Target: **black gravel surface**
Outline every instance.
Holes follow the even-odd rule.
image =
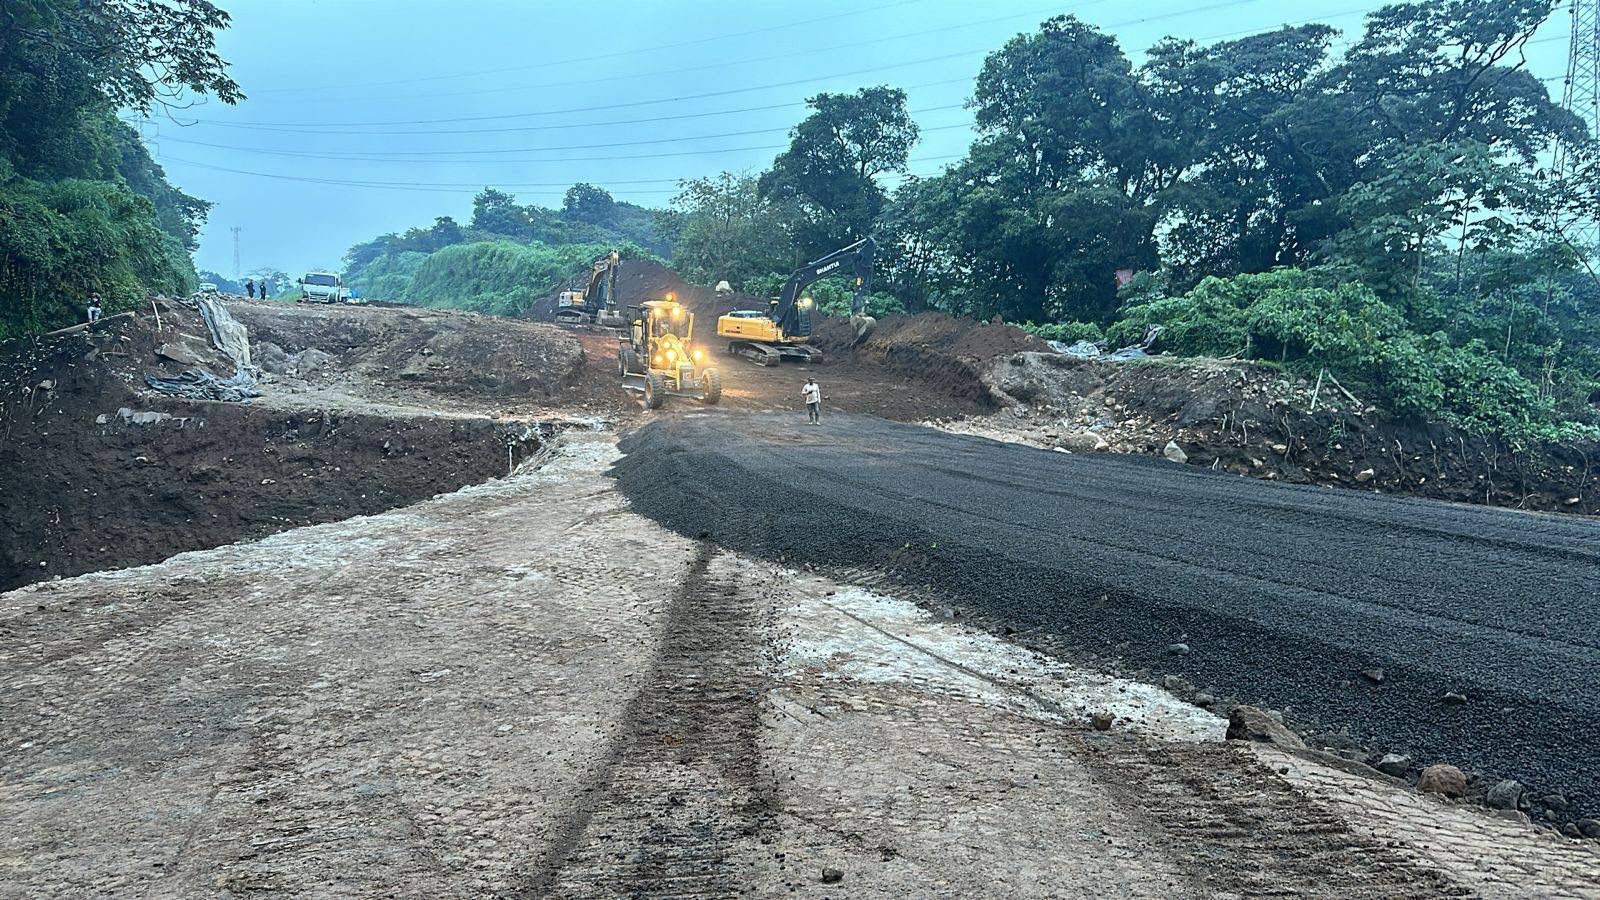
[[[1535,798],[1559,791],[1571,802],[1567,820],[1600,808],[1600,522],[1341,490],[1297,487],[1214,473],[1146,457],[1062,454],[949,434],[862,416],[830,415],[822,427],[807,427],[800,416],[694,414],[658,420],[624,439],[615,475],[637,510],[682,532],[753,554],[831,567],[867,567],[1062,646],[1185,678],[1206,691],[1285,711],[1291,724],[1326,732],[1346,729],[1362,748],[1411,752],[1419,765],[1444,760],[1493,778],[1518,778]],[[1360,673],[1382,668],[1381,683]]]

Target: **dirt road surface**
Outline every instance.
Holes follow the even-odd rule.
[[[1473,597],[1473,578],[1531,576],[1581,590],[1582,541],[1537,519],[1422,519],[1396,532],[1388,501],[1364,498],[1367,520],[1314,492],[1274,505],[1227,480],[1163,482],[1136,461],[1096,472],[1097,494],[1049,469],[1067,457],[834,414],[838,405],[906,421],[982,410],[967,364],[907,344],[817,368],[830,404],[824,429],[797,428],[800,369],[731,361],[723,408],[680,402],[651,415],[616,384],[611,334],[416,310],[237,305],[270,376],[251,405],[184,402],[141,392],[142,373],[204,349],[203,330],[170,303],[161,326],[141,320],[36,348],[3,362],[8,459],[38,491],[6,546],[34,583],[0,596],[0,897],[768,897],[1249,897],[1600,896],[1598,845],[1426,795],[1334,756],[1224,740],[1224,723],[1178,672],[1208,687],[1335,658],[1336,635],[1304,654],[1305,626],[1256,627],[1262,575],[1209,564],[1205,548],[1250,540],[1227,524],[1253,513],[1293,552],[1291,572],[1329,556],[1325,536],[1355,529],[1363,553],[1462,565],[1431,590],[1421,572],[1364,576],[1350,590],[1402,580],[1411,594],[1367,608],[1370,619],[1441,641],[1438,660],[1409,663],[1378,642],[1398,699],[1375,693],[1339,667],[1308,703],[1356,695],[1386,725],[1472,637],[1485,658],[1460,665],[1466,733],[1518,753],[1566,754],[1584,730],[1591,650],[1554,640],[1562,603],[1458,622],[1432,606],[1447,588]],[[1277,588],[1333,634],[1359,624],[1313,586],[1290,580]],[[1218,639],[1192,601],[1140,591],[1184,574],[1234,630]],[[1100,615],[1039,599],[1088,579],[1115,585]],[[690,527],[661,511],[667,496],[680,511],[716,514],[732,531]],[[617,435],[660,420],[670,427],[634,438],[619,489]],[[1020,481],[1044,498],[1032,519],[1003,505]],[[991,573],[952,565],[952,548],[986,546]],[[1489,575],[1469,567],[1487,548],[1518,554]],[[907,376],[933,354],[950,384]],[[1301,682],[1280,674],[1299,724]],[[1094,529],[1065,515],[1090,507]],[[1018,581],[1016,559],[1044,580]],[[1005,586],[1016,602],[988,603]]]
[[[45,583],[0,595],[0,710],[9,726],[0,767],[0,815],[11,825],[0,851],[0,893],[9,896],[753,896],[900,897],[1029,896],[1224,897],[1276,892],[1336,897],[1580,895],[1600,889],[1600,858],[1592,848],[1261,747],[1218,740],[1223,722],[1152,687],[1066,665],[885,594],[796,572],[667,531],[633,512],[605,471],[618,456],[610,436],[572,432],[542,467],[389,513],[285,531],[260,541],[183,554],[157,565]],[[1095,711],[1116,717],[1106,733],[1087,724]]]
[[[927,590],[1048,646],[1093,653],[1155,676],[1178,676],[1203,691],[1285,711],[1292,722],[1353,746],[1410,754],[1419,765],[1446,760],[1497,778],[1515,778],[1539,796],[1560,793],[1566,815],[1593,815],[1600,803],[1600,622],[1600,523],[1590,520],[1267,483],[1139,457],[1055,453],[853,416],[830,416],[819,429],[771,415],[734,423],[705,416],[662,420],[628,438],[620,478],[636,509],[686,533],[787,562],[887,573],[890,583]]]

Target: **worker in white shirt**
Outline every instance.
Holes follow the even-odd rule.
[[[822,396],[820,386],[809,376],[801,391],[807,408],[808,418],[808,425],[819,425]]]

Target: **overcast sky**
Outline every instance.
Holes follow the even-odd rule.
[[[196,256],[199,267],[233,274],[232,228],[238,225],[241,271],[272,265],[296,274],[332,266],[352,243],[452,214],[465,224],[476,189],[493,184],[525,201],[556,207],[566,186],[581,180],[604,186],[618,198],[649,206],[666,205],[678,179],[766,167],[803,113],[806,96],[879,84],[904,87],[924,135],[912,155],[915,174],[934,173],[961,153],[971,139],[965,102],[984,54],[1053,14],[1070,12],[1112,33],[1133,56],[1167,33],[1210,41],[1313,19],[1355,34],[1373,0],[1079,0],[1054,4],[1031,0],[811,0],[801,3],[754,0],[599,0],[589,3],[484,0],[221,0],[235,20],[219,44],[249,99],[232,108],[213,102],[139,127],[174,184],[215,204]],[[1527,49],[1531,66],[1559,97],[1570,22],[1562,8]]]

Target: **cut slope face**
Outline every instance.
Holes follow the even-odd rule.
[[[154,562],[183,551],[213,547],[298,526],[383,511],[506,473],[508,461],[529,453],[541,435],[537,428],[480,417],[379,416],[335,408],[288,410],[263,401],[251,404],[182,401],[145,390],[144,373],[171,375],[192,367],[228,374],[232,365],[211,347],[198,314],[182,305],[160,300],[161,328],[152,316],[120,318],[97,329],[0,347],[0,508],[0,590],[59,576]]]
[[[296,306],[266,302],[233,302],[228,307],[249,330],[260,366],[275,374],[295,376],[316,382],[344,381],[393,390],[418,391],[453,397],[465,396],[547,399],[559,396],[576,381],[584,358],[579,342],[553,326],[479,314],[406,307]]]

